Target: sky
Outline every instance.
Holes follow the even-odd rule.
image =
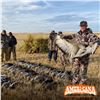
[[[3,0],[2,3],[2,29],[4,29],[8,31],[16,32],[31,32],[35,33],[42,32],[50,32],[51,30],[67,32],[77,32],[79,29],[79,25],[80,21],[85,20],[87,21],[89,25],[88,26],[93,29],[92,30],[96,32],[100,32],[100,11],[99,13],[100,7],[100,1],[98,0],[68,0],[70,1],[66,0]]]

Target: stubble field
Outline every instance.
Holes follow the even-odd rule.
[[[73,97],[69,96],[64,97],[64,94],[65,86],[71,84],[71,81],[67,79],[66,80],[60,79],[59,80],[59,76],[57,77],[53,77],[52,75],[41,73],[41,72],[34,75],[32,73],[32,76],[30,77],[25,76],[23,72],[25,71],[26,72],[33,73],[38,72],[34,69],[28,68],[29,67],[25,65],[19,65],[18,61],[23,61],[35,63],[39,65],[40,67],[43,66],[48,66],[51,68],[55,68],[55,70],[63,71],[63,66],[61,65],[60,56],[60,51],[58,55],[58,60],[56,64],[53,60],[50,63],[48,60],[48,54],[46,53],[34,53],[30,54],[23,51],[22,46],[24,46],[24,41],[28,39],[29,34],[24,34],[24,33],[22,34],[15,34],[15,35],[17,39],[18,43],[16,47],[17,51],[17,61],[10,60],[12,61],[2,63],[3,65],[7,63],[14,64],[12,65],[8,65],[13,67],[11,68],[16,70],[16,71],[12,70],[11,69],[4,66],[2,66],[1,74],[6,76],[9,77],[13,84],[14,81],[15,83],[12,87],[6,86],[7,84],[6,85],[1,87],[2,89],[2,100],[62,100],[80,100],[84,98],[84,100],[88,99],[89,100],[99,100],[100,98],[100,46],[97,50],[95,54],[90,56],[90,62],[88,68],[88,80],[87,84],[95,86],[97,91],[97,96],[93,96],[79,97]],[[35,76],[35,79],[37,75],[44,75],[44,76],[52,78],[51,80],[47,78],[50,81],[44,84],[44,81],[39,80],[38,82],[34,80],[32,80]],[[31,34],[31,36],[35,39],[41,38],[46,39],[48,38],[48,34]],[[72,71],[73,69],[72,65],[66,65],[65,70],[68,71]],[[98,33],[97,35],[100,37],[100,36]],[[17,71],[18,70],[17,69],[21,71],[17,72]],[[51,81],[52,79],[52,83]],[[33,71],[35,72],[32,72]]]

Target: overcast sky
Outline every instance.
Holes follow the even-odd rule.
[[[6,29],[7,31],[18,32],[50,32],[51,30],[71,32],[77,32],[79,29],[79,22],[83,20],[87,20],[89,24],[89,27],[91,27],[93,31],[100,32],[100,12],[99,14],[100,6],[100,1],[98,0],[68,0],[70,1],[64,0],[3,0],[2,6],[2,29]]]

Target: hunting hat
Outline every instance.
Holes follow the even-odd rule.
[[[52,32],[51,30],[51,34],[55,33],[54,29]]]
[[[9,32],[9,35],[12,35],[12,32]]]
[[[86,26],[87,28],[88,24],[87,21],[81,21],[80,24],[80,26]]]
[[[6,34],[6,30],[3,30],[2,33],[5,34]]]

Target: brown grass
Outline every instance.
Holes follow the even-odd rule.
[[[2,90],[2,100],[82,100],[80,99],[85,100],[99,100],[100,98],[100,55],[99,57],[100,53],[100,47],[98,48],[96,53],[90,57],[90,63],[88,67],[88,78],[89,76],[88,84],[93,85],[95,86],[98,94],[98,96],[94,97],[77,97],[79,98],[71,97],[64,97],[63,95],[65,87],[66,86],[63,86],[59,85],[56,90],[53,90],[49,91],[51,90],[46,91],[42,89],[41,85],[38,84],[38,85],[34,87],[35,86],[31,86],[33,85],[29,83],[27,79],[22,79],[20,75],[12,76],[13,75],[8,73],[10,72],[5,72],[5,71],[2,67],[2,73],[4,73],[9,76],[11,76],[13,80],[16,80],[16,78],[21,78],[22,81],[20,83],[16,88],[17,89],[6,89]],[[23,59],[27,60],[31,62],[35,62],[44,64],[45,65],[49,65],[53,67],[55,67],[61,69],[64,67],[62,66],[59,58],[60,54],[58,56],[58,61],[57,63],[53,62],[55,61],[49,62],[47,56],[48,58],[48,54],[47,53],[45,54],[40,53],[28,54],[24,52],[20,52],[20,50],[19,50],[21,46],[24,42],[23,41],[27,39],[27,34],[18,34],[14,35],[16,36],[18,40],[17,51],[17,58],[19,59]],[[34,34],[32,35],[35,39],[40,38],[46,38],[48,37],[48,33],[47,35],[43,34],[42,35],[40,34],[36,34],[34,35]],[[66,65],[66,70],[72,70],[72,65]],[[67,83],[66,84],[66,85],[71,83],[69,82]]]

